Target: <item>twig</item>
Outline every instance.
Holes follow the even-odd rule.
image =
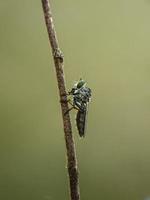
[[[73,140],[71,123],[69,113],[67,113],[68,108],[69,110],[67,99],[65,83],[64,77],[63,66],[63,56],[59,48],[53,21],[52,17],[51,8],[49,2],[49,0],[41,0],[42,2],[43,9],[45,18],[45,21],[52,50],[55,66],[57,78],[60,100],[62,112],[64,131],[66,145],[67,155],[67,164],[69,177],[70,187],[70,192],[71,200],[80,200],[79,182],[77,164],[76,154],[74,140]]]

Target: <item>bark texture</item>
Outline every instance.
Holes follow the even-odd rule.
[[[48,0],[41,0],[46,24],[48,34],[51,47],[55,66],[57,79],[58,86],[59,92],[62,115],[63,120],[64,132],[67,154],[67,165],[69,177],[70,193],[71,200],[80,200],[79,181],[77,165],[76,153],[75,149],[75,145],[72,134],[72,130],[70,118],[69,113],[66,111],[69,109],[67,100],[67,96],[65,83],[63,66],[64,64],[64,60],[63,55],[59,48],[58,41],[57,39],[53,21],[51,9],[50,5]]]

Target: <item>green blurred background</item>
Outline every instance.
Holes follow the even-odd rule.
[[[73,133],[75,137],[80,174],[81,200],[143,200],[150,195],[150,73],[150,0],[144,0],[95,0],[91,1],[87,0],[65,1],[56,0],[51,2],[54,20],[60,45],[65,57],[65,75],[68,89],[81,77],[87,81],[93,92],[92,101],[89,108],[88,125],[86,136],[83,140],[79,139],[75,125],[75,111],[71,113],[73,128]],[[65,148],[59,100],[54,67],[52,58],[40,0],[25,1],[21,0],[5,1],[0,0],[0,7],[0,122],[0,200],[56,200],[69,199],[68,195]]]

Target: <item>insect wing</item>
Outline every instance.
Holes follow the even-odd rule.
[[[76,121],[77,128],[79,133],[80,137],[84,137],[85,135],[86,130],[87,118],[88,108],[88,104],[86,104],[86,106],[84,110],[80,110],[77,112]]]

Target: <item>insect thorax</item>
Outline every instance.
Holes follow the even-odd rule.
[[[86,87],[80,87],[82,88],[77,89],[79,88],[74,89],[72,96],[73,94],[73,102],[80,110],[84,110],[86,105],[84,105],[88,103],[91,96],[91,92],[90,88]]]

